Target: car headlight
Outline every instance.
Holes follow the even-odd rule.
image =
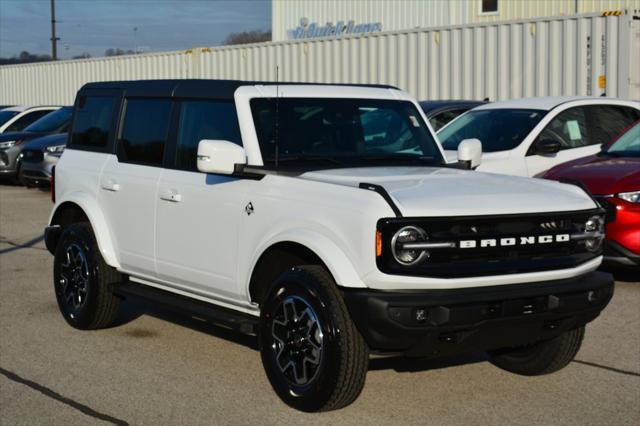
[[[631,192],[620,193],[616,196],[621,199],[630,203],[640,203],[640,191],[635,191]]]
[[[590,235],[584,240],[586,249],[593,252],[599,250],[601,246],[604,239],[604,221],[603,217],[599,216],[591,216],[585,223],[585,233]]]
[[[64,144],[60,145],[50,146],[46,147],[47,154],[48,153],[54,155],[61,155],[64,150],[66,145]]]
[[[13,139],[12,141],[0,142],[0,149],[7,149],[13,147],[16,143],[15,139],[14,141]]]
[[[423,260],[429,256],[429,253],[423,249],[409,248],[403,247],[407,244],[425,242],[427,239],[427,234],[423,229],[413,226],[406,226],[396,232],[391,241],[391,247],[392,253],[396,261],[401,264],[407,266],[413,265]]]

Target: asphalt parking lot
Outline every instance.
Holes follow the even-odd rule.
[[[51,280],[52,260],[41,238],[52,205],[47,192],[0,184],[0,424],[187,424],[528,424],[640,424],[640,282],[629,282],[634,275],[620,272],[614,298],[601,317],[588,326],[585,342],[575,361],[555,375],[533,378],[516,376],[495,368],[482,355],[441,361],[406,360],[398,358],[372,359],[364,391],[353,405],[337,412],[305,415],[288,408],[273,393],[263,371],[254,338],[236,334],[201,321],[167,311],[138,300],[127,300],[121,315],[120,325],[106,330],[84,332],[71,329],[58,313]]]

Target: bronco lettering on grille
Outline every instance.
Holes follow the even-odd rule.
[[[514,237],[508,237],[497,239],[464,240],[459,241],[459,248],[465,249],[470,248],[500,247],[532,245],[539,244],[546,244],[556,242],[558,243],[570,241],[570,234],[558,234],[555,235],[523,236],[518,238]]]

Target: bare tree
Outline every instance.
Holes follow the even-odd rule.
[[[262,42],[271,41],[271,31],[253,30],[255,31],[247,31],[236,33],[232,33],[227,36],[223,43],[225,45],[233,45],[255,43]]]

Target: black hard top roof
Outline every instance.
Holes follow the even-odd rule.
[[[232,99],[235,91],[239,86],[256,85],[328,85],[319,83],[286,82],[228,80],[194,79],[186,79],[176,80],[150,80],[95,82],[85,84],[80,90],[81,92],[98,89],[107,90],[124,90],[127,96],[166,97],[203,98]],[[385,85],[339,84],[330,85],[368,87],[394,89],[396,87]]]

